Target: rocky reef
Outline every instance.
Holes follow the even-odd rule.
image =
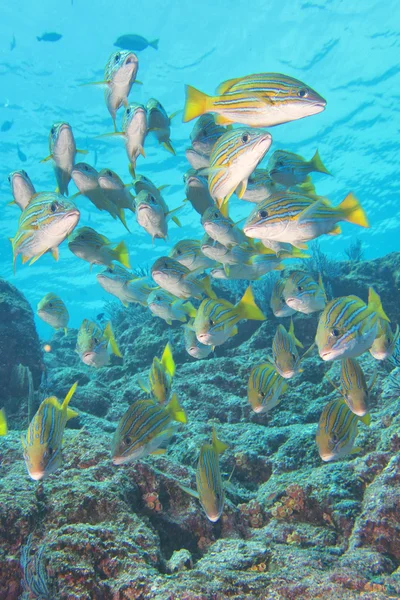
[[[76,379],[80,384],[71,404],[81,415],[70,421],[64,437],[64,467],[38,484],[29,478],[21,455],[20,432],[26,425],[26,417],[13,421],[10,432],[0,443],[1,482],[0,493],[0,600],[39,597],[64,600],[217,600],[232,599],[305,600],[313,598],[381,600],[400,597],[400,378],[392,361],[377,362],[367,352],[360,361],[368,376],[377,369],[377,381],[372,391],[371,426],[360,425],[357,443],[361,451],[337,462],[322,463],[315,442],[316,427],[323,406],[338,395],[324,375],[338,381],[339,364],[322,362],[315,352],[305,359],[302,373],[290,382],[281,403],[266,415],[253,413],[247,401],[247,381],[252,367],[266,361],[278,321],[270,313],[265,323],[241,323],[238,334],[205,360],[195,361],[185,352],[180,324],[170,327],[136,304],[126,309],[111,305],[115,333],[124,358],[113,357],[111,366],[94,371],[82,364],[74,351],[77,331],[54,334],[51,353],[45,356],[50,393],[62,399]],[[171,342],[177,369],[172,385],[188,415],[188,423],[173,437],[166,454],[117,467],[110,461],[110,441],[118,420],[134,400],[143,394],[138,386],[138,375],[146,376],[154,355],[160,356],[167,341]],[[375,288],[393,325],[399,323],[400,252],[373,261],[340,264],[340,275],[329,280],[334,296],[356,294],[366,300],[369,284]],[[201,444],[210,439],[212,425],[229,448],[221,457],[227,496],[224,513],[218,523],[210,523],[198,502],[181,489],[180,484],[195,489],[195,468]],[[37,389],[42,357],[28,308],[22,315],[30,322],[30,347],[24,342],[24,355],[7,356],[7,360],[32,366]],[[295,315],[295,332],[306,348],[314,341],[317,315]],[[217,293],[235,301],[244,287],[228,285],[216,287]],[[257,297],[264,309],[268,305],[268,283],[258,282]],[[45,578],[40,597],[33,589],[34,582]],[[15,307],[27,305],[15,292]],[[1,373],[10,372],[15,364],[8,363]],[[0,305],[2,327],[8,325]],[[8,387],[4,388],[8,403],[12,401]],[[1,291],[13,289],[1,281]],[[10,324],[6,336],[16,335]]]

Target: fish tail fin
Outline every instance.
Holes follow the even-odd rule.
[[[150,46],[155,49],[158,50],[158,47],[159,39],[156,39],[154,40],[150,42],[149,41],[149,46]]]
[[[218,439],[216,432],[215,427],[213,427],[212,434],[212,445],[217,454],[222,454],[225,450],[229,448],[229,446],[225,443]]]
[[[241,319],[258,320],[262,321],[266,319],[266,318],[255,302],[254,297],[251,286],[249,286],[246,290],[243,296],[240,301],[236,304],[235,308],[239,315]]]
[[[129,258],[129,254],[128,249],[124,241],[122,241],[114,248],[113,253],[113,255],[118,262],[119,262],[124,266],[129,269],[131,268]]]
[[[209,298],[216,299],[217,297],[214,291],[212,290],[210,277],[208,276],[206,276],[202,281],[204,286],[204,290],[206,294]]]
[[[187,417],[184,409],[180,405],[176,393],[174,393],[167,407],[173,418],[177,421],[181,423],[187,423]]]
[[[120,351],[116,341],[111,327],[111,323],[109,322],[108,322],[104,331],[104,334],[110,345],[112,352],[117,356],[121,358],[122,358],[122,355]]]
[[[329,175],[331,175],[331,174],[327,169],[323,163],[320,157],[318,150],[316,150],[316,151],[310,162],[312,166],[314,171],[322,173]]]
[[[292,336],[293,340],[295,343],[295,345],[301,348],[303,348],[304,347],[302,343],[295,337],[293,320],[291,317],[291,320],[289,330],[289,335]]]
[[[367,228],[369,227],[369,223],[366,214],[357,198],[355,197],[353,193],[349,193],[339,205],[337,208],[342,214],[345,221]]]
[[[209,110],[212,103],[212,98],[199,90],[189,85],[186,85],[186,98],[183,117],[183,122],[187,122],[195,118],[200,116]]]
[[[369,289],[368,302],[368,306],[375,312],[376,312],[379,317],[389,322],[390,322],[390,320],[387,316],[383,309],[381,302],[381,300],[379,296],[371,286]]]
[[[161,362],[165,370],[173,377],[175,373],[176,368],[172,353],[172,349],[170,343],[168,342],[166,346],[162,355]]]
[[[0,436],[3,436],[7,434],[8,430],[7,420],[5,410],[3,407],[0,411]]]
[[[190,301],[186,301],[182,306],[184,312],[190,317],[194,319],[197,313],[196,309]]]

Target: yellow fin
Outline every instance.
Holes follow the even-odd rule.
[[[183,423],[187,423],[187,417],[185,412],[183,408],[180,406],[176,393],[174,393],[170,401],[167,406],[168,411],[169,411],[174,419],[179,422]]]
[[[216,90],[216,94],[221,95],[225,94],[235,83],[239,82],[242,78],[233,78],[223,82],[218,86]]]
[[[235,307],[236,310],[241,319],[259,320],[262,321],[266,319],[266,318],[255,302],[254,297],[251,286],[249,286],[246,290],[242,298],[239,302]]]
[[[214,449],[217,454],[222,454],[225,450],[229,448],[229,446],[217,438],[217,436],[215,428],[213,426],[212,437],[212,445]]]
[[[111,327],[111,323],[109,321],[106,326],[104,331],[104,335],[109,342],[112,352],[117,356],[121,358],[122,358],[122,355],[120,351],[116,341]]]
[[[235,122],[225,116],[218,114],[217,116],[216,114],[215,120],[216,124],[223,125],[230,125]]]
[[[0,436],[5,436],[8,432],[8,428],[5,410],[3,407],[0,411]]]
[[[172,353],[172,349],[170,343],[167,343],[161,358],[161,362],[165,370],[173,377],[175,373],[175,364]]]
[[[328,235],[338,235],[342,233],[342,231],[339,225],[336,225],[332,230],[328,232]]]
[[[170,140],[162,142],[162,146],[169,152],[174,155],[176,155],[176,153],[174,149]]]
[[[207,296],[213,299],[216,299],[217,297],[214,291],[212,290],[211,285],[211,281],[209,276],[207,276],[201,280],[203,284],[204,288],[204,290]]]
[[[370,413],[367,413],[361,417],[360,416],[360,420],[366,425],[369,426],[371,422],[371,417]]]
[[[145,393],[150,394],[151,394],[151,390],[150,389],[146,384],[143,378],[139,375],[137,379],[137,382],[139,386]]]
[[[366,215],[357,198],[350,192],[339,205],[337,209],[342,215],[344,219],[348,222],[367,228],[369,227],[369,223]]]
[[[247,179],[246,179],[242,181],[236,189],[235,193],[240,200],[242,198],[246,190],[247,186]]]
[[[183,112],[182,109],[179,109],[173,112],[173,113],[169,115],[169,119],[171,120],[179,114]]]
[[[390,322],[390,320],[387,316],[383,309],[379,295],[378,295],[372,287],[369,288],[368,303],[368,307],[369,307],[381,318],[389,322]]]
[[[40,163],[44,163],[52,159],[53,159],[53,155],[51,153],[50,155],[41,160]]]
[[[321,158],[320,158],[318,150],[317,150],[311,160],[310,163],[312,166],[314,171],[322,173],[329,175],[331,175],[331,174],[327,169],[322,162]]]
[[[54,260],[58,261],[59,259],[59,248],[57,247],[51,249],[51,253],[54,259]]]
[[[118,262],[119,262],[124,266],[129,269],[131,268],[129,258],[129,254],[128,249],[124,241],[122,241],[114,248],[113,253],[113,255]]]
[[[209,110],[212,103],[212,98],[199,90],[189,85],[186,85],[186,97],[183,118],[183,122],[187,122],[195,118],[200,116]]]
[[[45,254],[48,250],[49,249],[46,249],[31,259],[29,266],[33,264]],[[29,261],[29,257],[25,257],[25,255],[22,259],[23,265],[28,259]]]
[[[197,313],[196,309],[190,301],[186,301],[182,306],[183,309],[188,316],[194,319]]]
[[[83,150],[78,149],[75,151],[79,154],[86,155],[89,153],[87,150]]]
[[[304,347],[302,343],[296,338],[294,332],[294,327],[293,320],[291,317],[291,320],[288,334],[292,337],[295,343],[295,345],[301,348],[303,348]]]
[[[107,81],[99,81],[97,82],[90,82],[79,84],[79,87],[90,86],[104,86],[109,84],[111,82]]]
[[[140,146],[139,148],[139,152],[145,159],[146,157],[145,151],[143,147],[144,146]]]

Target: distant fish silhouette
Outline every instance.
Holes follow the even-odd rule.
[[[58,41],[63,37],[62,34],[61,34],[54,32],[45,32],[41,37],[37,37],[38,42],[39,41],[52,42],[56,42]]]
[[[14,49],[16,46],[16,39],[14,34],[11,42],[10,45],[10,51],[14,50]]]
[[[20,149],[18,145],[17,144],[17,149],[18,157],[20,161],[25,162],[27,161],[27,157],[26,156]]]
[[[119,48],[132,51],[140,51],[145,49],[150,46],[157,50],[159,41],[158,39],[151,41],[146,40],[145,38],[139,35],[133,34],[125,34],[127,35],[120,36],[113,45]]]
[[[13,121],[5,120],[7,121],[4,121],[0,129],[2,133],[3,132],[6,132],[10,130],[13,124]]]

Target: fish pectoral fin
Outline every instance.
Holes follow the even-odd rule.
[[[53,155],[51,154],[49,155],[40,161],[40,163],[44,163],[49,161],[49,160],[53,159]]]
[[[108,86],[110,82],[106,81],[99,81],[95,82],[90,82],[79,84],[79,87],[94,86]]]
[[[171,141],[169,140],[162,142],[162,144],[161,145],[169,152],[174,155],[176,155],[176,152],[172,145]]]
[[[177,216],[172,216],[171,220],[172,220],[177,226],[182,227],[181,223]]]
[[[358,446],[356,447],[354,447],[350,452],[350,454],[354,454],[359,452],[362,451],[362,448]]]
[[[86,155],[90,152],[86,150],[77,149],[76,152],[79,154]]]
[[[46,249],[40,253],[36,256],[32,258],[29,264],[30,267],[33,264],[40,258],[49,250],[47,249]],[[26,263],[26,260],[30,260],[28,259],[30,258],[24,257],[22,259],[23,265],[25,261]],[[24,258],[26,258],[26,259],[24,262]]]
[[[221,125],[230,125],[234,123],[235,122],[225,116],[218,114],[215,118],[215,123]]]
[[[338,235],[342,233],[341,227],[338,225],[336,225],[332,230],[328,232],[328,235]]]
[[[199,500],[199,496],[198,492],[186,486],[184,486],[180,484],[178,484],[178,487],[180,487],[180,489],[189,495]]]
[[[139,146],[138,150],[139,150],[140,155],[142,155],[145,159],[146,157],[145,151],[143,147],[144,146]]]
[[[171,184],[164,184],[162,185],[157,188],[160,192],[165,189],[171,186],[169,185]]]
[[[174,112],[170,115],[169,114],[169,119],[171,120],[180,114],[184,113],[182,109],[178,109],[178,110]]]
[[[143,82],[139,80],[136,79],[134,82],[134,84],[141,85],[143,85]]]
[[[124,132],[114,131],[116,132],[111,132],[95,136],[95,139],[98,139],[112,137],[123,137],[125,136]]]
[[[248,180],[246,179],[240,183],[235,192],[237,197],[240,199],[242,198],[247,188],[247,186]]]
[[[54,260],[58,261],[59,259],[59,248],[57,247],[51,249],[51,253],[54,259]]]
[[[206,176],[204,177],[209,176],[226,170],[226,167],[220,166],[222,167],[218,167],[214,166],[215,167],[204,167],[198,170],[197,171],[197,175]]]
[[[152,455],[161,455],[166,453],[166,449],[164,448],[159,448],[149,453]]]
[[[324,202],[323,200],[319,200],[312,203],[300,213],[299,214],[295,220],[299,223],[311,218],[313,214],[323,206]]]

